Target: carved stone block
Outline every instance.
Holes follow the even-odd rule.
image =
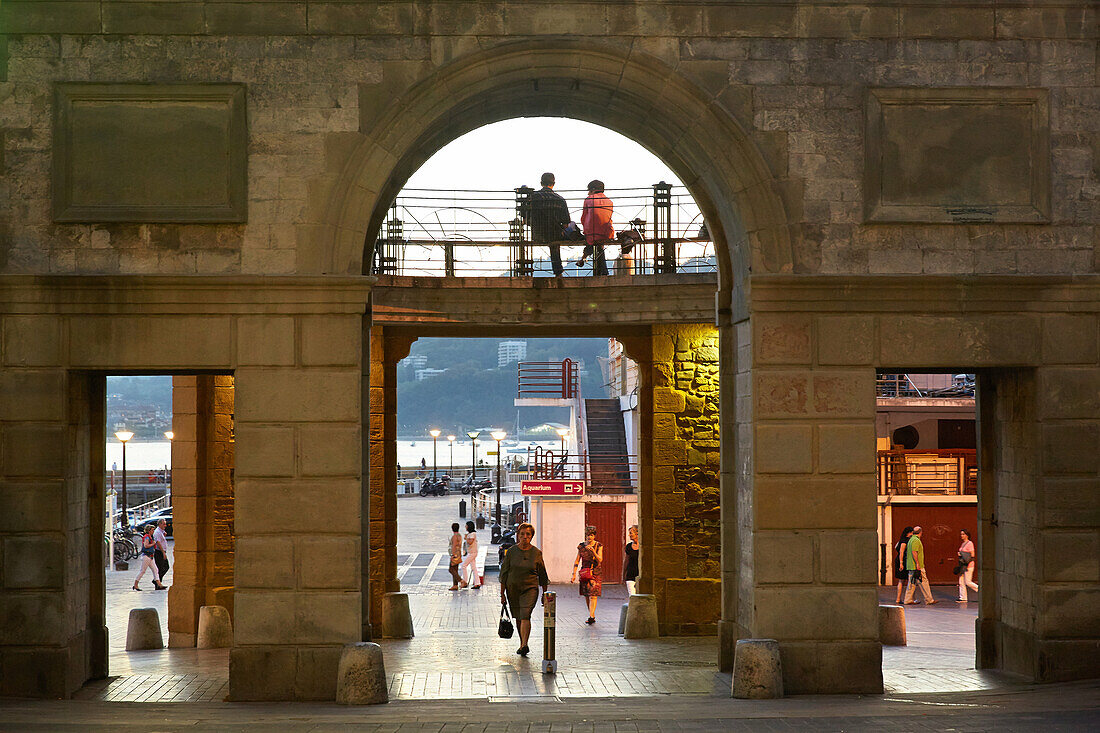
[[[54,122],[53,211],[55,222],[246,222],[247,138],[244,85],[237,84],[132,84],[61,83],[56,86]]]
[[[865,219],[872,222],[952,223],[987,222],[1047,222],[1050,217],[1050,157],[1048,93],[1040,89],[971,88],[882,88],[869,91],[866,110],[864,197]]]

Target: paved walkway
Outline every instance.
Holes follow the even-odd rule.
[[[605,585],[594,626],[586,626],[587,611],[575,585],[552,586],[558,596],[557,675],[543,675],[539,668],[543,649],[541,607],[537,608],[529,658],[516,656],[518,637],[504,641],[495,635],[499,612],[499,587],[491,570],[485,588],[450,592],[445,551],[452,521],[457,521],[458,497],[410,497],[399,502],[399,576],[410,599],[416,638],[382,641],[392,700],[438,699],[495,701],[548,700],[686,695],[728,698],[731,676],[716,671],[717,647],[715,637],[668,637],[652,640],[625,640],[617,633],[620,608],[626,597],[623,586]],[[167,594],[149,590],[138,593],[131,589],[137,566],[126,572],[107,571],[112,678],[88,684],[78,696],[88,700],[154,702],[221,700],[227,695],[228,657],[226,650],[177,649],[139,652],[124,652],[126,622],[130,607],[156,607],[166,628]],[[883,648],[884,682],[887,694],[946,693],[1016,688],[1014,679],[974,669],[974,625],[977,604],[955,605],[952,587],[935,591],[942,604],[906,607],[910,646]],[[893,589],[885,588],[879,593],[884,602],[893,602]],[[482,543],[488,542],[488,531],[482,531]]]

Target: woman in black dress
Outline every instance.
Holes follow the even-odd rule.
[[[905,559],[906,547],[908,540],[913,532],[913,527],[908,526],[903,529],[901,534],[901,538],[895,546],[894,567],[894,576],[897,582],[897,598],[896,603],[901,604],[904,590],[908,577],[908,572],[905,568]]]
[[[634,595],[636,588],[636,583],[639,572],[639,531],[637,525],[632,525],[628,531],[630,540],[625,546],[624,551],[625,555],[624,572],[624,578],[628,595]]]
[[[603,549],[602,544],[596,541],[596,529],[593,525],[586,528],[586,542],[578,544],[578,553],[574,565],[571,583],[576,582],[578,575],[578,566],[580,566],[580,595],[586,597],[590,615],[586,623],[595,624],[595,611],[602,588],[602,561]]]
[[[502,605],[506,601],[517,624],[521,645],[516,653],[524,657],[529,653],[528,640],[531,630],[531,614],[539,596],[538,587],[541,586],[544,594],[548,587],[549,581],[541,551],[531,543],[534,535],[534,526],[525,522],[517,527],[517,543],[506,551],[499,573]]]

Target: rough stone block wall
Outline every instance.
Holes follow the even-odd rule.
[[[168,622],[170,647],[191,647],[196,643],[199,608],[203,605],[222,605],[233,615],[234,569],[234,399],[233,376],[173,377],[173,473],[174,579],[169,591]]]
[[[653,538],[653,591],[657,597],[662,634],[715,634],[721,607],[721,543],[719,497],[718,381],[718,332],[714,327],[691,325],[654,328],[652,338],[653,437]]]

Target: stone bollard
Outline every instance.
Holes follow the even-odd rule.
[[[154,649],[160,649],[164,648],[162,633],[157,608],[132,608],[129,614],[127,634],[125,647],[127,651]]]
[[[879,605],[879,632],[880,640],[883,645],[896,646],[907,646],[905,611],[901,605]]]
[[[232,646],[232,622],[226,608],[221,606],[200,606],[199,614],[196,646],[201,649],[216,648],[227,648]]]
[[[732,686],[732,697],[742,699],[770,699],[784,697],[780,652],[778,642],[770,639],[743,639],[736,642]]]
[[[390,592],[383,595],[382,614],[382,638],[414,638],[414,631],[408,597],[407,593],[395,592]]]
[[[388,703],[388,681],[385,673],[382,651],[378,644],[369,642],[359,642],[345,644],[339,661],[336,700],[338,704],[353,705]]]
[[[630,596],[624,628],[624,639],[636,639],[655,638],[659,636],[659,630],[657,612],[656,597],[651,594],[635,594]]]
[[[621,607],[618,628],[618,634],[623,635],[625,631],[626,622],[628,611],[629,603],[624,603]]]

